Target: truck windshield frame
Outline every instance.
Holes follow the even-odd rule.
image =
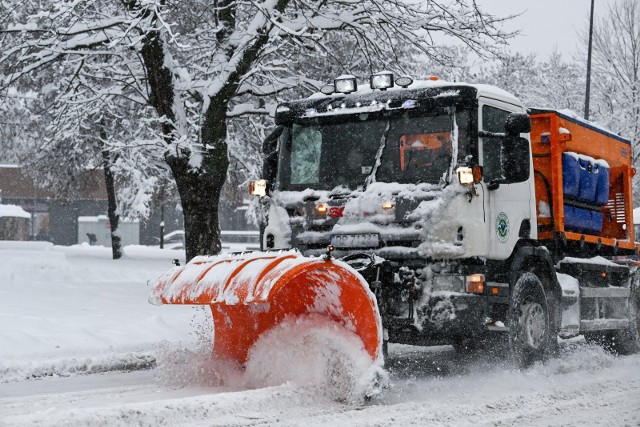
[[[280,139],[279,166],[277,184],[278,190],[299,191],[309,188],[317,190],[331,190],[337,187],[344,187],[353,190],[363,189],[370,181],[410,184],[426,183],[433,184],[443,184],[452,165],[452,154],[457,151],[457,164],[471,164],[477,157],[477,131],[474,132],[474,110],[448,107],[422,111],[389,111],[296,119],[286,128]],[[457,133],[458,138],[456,151],[453,139]]]

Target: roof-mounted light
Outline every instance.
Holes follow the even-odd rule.
[[[321,93],[325,94],[326,95],[330,95],[334,93],[335,92],[335,88],[334,84],[326,84],[320,89]]]
[[[351,75],[342,75],[335,79],[334,82],[335,91],[341,93],[348,94],[357,91],[357,84],[356,77]]]
[[[375,89],[384,90],[394,87],[394,78],[393,73],[387,71],[383,71],[377,73],[370,76],[370,85],[371,89]]]
[[[395,84],[396,84],[401,87],[405,88],[409,86],[413,83],[413,79],[411,77],[407,76],[401,76],[395,79]]]

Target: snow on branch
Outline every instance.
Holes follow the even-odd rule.
[[[227,113],[227,117],[231,118],[239,116],[251,114],[268,115],[273,115],[275,112],[276,104],[269,104],[261,108],[256,106],[252,104],[247,103],[245,104],[240,104],[234,105],[232,109]]]

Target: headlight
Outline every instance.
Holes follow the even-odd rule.
[[[392,72],[384,71],[371,75],[370,80],[370,85],[371,89],[376,89],[385,90],[394,87],[394,78]]]
[[[267,187],[268,183],[265,179],[258,179],[260,180],[250,181],[249,184],[249,194],[254,196],[263,197],[267,195],[268,189]]]
[[[456,171],[460,184],[465,185],[472,185],[474,182],[473,170],[469,167],[458,167]]]
[[[460,184],[465,185],[470,185],[478,183],[482,180],[483,171],[481,166],[476,165],[471,168],[469,167],[457,167],[456,172]]]
[[[357,86],[356,77],[351,75],[342,75],[334,80],[334,84],[336,92],[347,94],[357,91]]]
[[[328,206],[326,204],[322,203],[321,203],[317,205],[316,206],[316,212],[319,217],[325,217],[328,210]]]
[[[473,274],[466,276],[466,291],[469,293],[483,294],[484,290],[485,278],[484,274]]]

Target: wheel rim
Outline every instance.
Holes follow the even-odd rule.
[[[543,307],[538,303],[534,302],[530,302],[522,305],[522,313],[519,320],[523,333],[524,340],[527,345],[535,349],[539,349],[543,344],[546,332],[546,320]]]

